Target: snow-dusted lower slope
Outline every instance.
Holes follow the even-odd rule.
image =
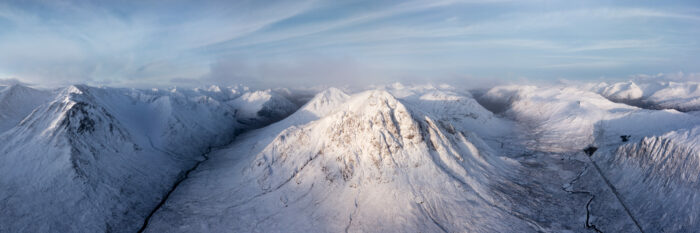
[[[232,109],[206,96],[186,96],[177,92],[147,91],[79,86],[71,86],[63,90],[51,101],[39,107],[18,125],[0,136],[0,206],[4,213],[0,215],[0,232],[134,232],[140,228],[145,218],[184,170],[189,168],[198,160],[207,147],[228,142],[233,136],[237,126]]]
[[[47,91],[35,89],[19,84],[8,86],[0,86],[0,133],[4,132],[15,126],[18,123],[38,106],[50,100],[51,92]]]
[[[211,158],[191,176],[152,219],[147,231],[152,232],[404,232],[485,232],[560,231],[581,225],[575,221],[585,214],[584,210],[561,210],[561,202],[584,204],[583,197],[572,198],[557,185],[547,188],[540,184],[530,184],[522,180],[524,167],[518,161],[500,156],[475,133],[466,129],[473,125],[453,126],[449,117],[437,118],[431,114],[463,116],[482,111],[478,108],[453,109],[448,106],[469,106],[473,100],[450,97],[448,93],[430,91],[404,100],[398,99],[388,92],[380,90],[363,92],[348,97],[337,90],[330,90],[320,94],[290,117],[268,127],[248,134],[228,148],[212,153]],[[468,121],[484,119],[488,125],[488,116],[474,115]],[[554,223],[541,217],[552,215],[562,220]],[[522,199],[525,193],[536,194],[529,200]],[[548,168],[539,168],[540,173],[551,175]],[[560,194],[553,196],[548,189]]]
[[[248,92],[239,97],[228,102],[227,103],[236,109],[236,116],[242,123],[255,126],[265,125],[282,119],[288,116],[298,109],[298,106],[293,103],[280,94],[268,89],[269,90]]]
[[[645,137],[609,150],[604,150],[594,157],[603,172],[608,178],[639,223],[646,232],[692,232],[700,228],[700,173],[700,126],[696,126],[690,129],[683,129],[667,133],[659,136]]]

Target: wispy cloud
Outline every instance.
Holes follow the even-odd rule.
[[[593,61],[589,62],[580,62],[572,63],[550,64],[541,66],[541,68],[554,69],[572,69],[572,68],[576,69],[589,68],[587,69],[594,68],[608,68],[620,66],[624,64],[623,62],[615,61]]]
[[[556,70],[564,76],[584,77],[595,73],[599,76],[623,72],[636,73],[631,67],[652,67],[660,71],[679,70],[696,71],[699,45],[695,38],[700,37],[700,31],[695,26],[700,19],[697,6],[679,3],[664,7],[643,3],[589,2],[576,4],[555,0],[516,1],[478,0],[330,2],[313,0],[260,2],[250,1],[223,2],[215,1],[196,3],[176,0],[165,4],[155,1],[121,3],[60,1],[54,2],[0,2],[0,48],[0,72],[24,80],[51,85],[80,82],[119,85],[169,84],[171,80],[232,81],[270,83],[282,80],[288,75],[300,80],[304,77],[317,76],[307,80],[331,82],[357,75],[387,80],[403,76],[434,78],[438,75],[479,77],[540,75],[537,69]]]
[[[567,50],[573,52],[586,51],[604,50],[619,49],[644,48],[657,47],[660,40],[656,39],[654,40],[621,40],[601,41],[597,41],[590,44],[576,47]]]

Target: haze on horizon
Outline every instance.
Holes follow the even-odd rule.
[[[698,78],[700,55],[700,4],[696,1],[659,2],[655,1],[513,1],[501,0],[431,1],[211,1],[194,3],[187,1],[8,1],[0,4],[0,82],[21,82],[41,86],[57,86],[77,83],[117,86],[193,86],[209,84],[282,85],[339,84],[402,81],[504,82],[518,80],[556,80],[562,78],[580,80],[626,78],[637,75],[671,74],[683,78]]]

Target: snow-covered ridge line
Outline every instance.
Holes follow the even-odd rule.
[[[153,208],[176,180],[179,175],[201,160],[201,154],[209,147],[229,143],[237,132],[251,127],[239,124],[235,116],[236,109],[211,97],[195,91],[161,90],[145,90],[74,85],[58,91],[54,97],[39,105],[18,124],[0,136],[0,197],[0,205],[11,214],[0,216],[0,231],[29,231],[44,232],[52,230],[83,232],[114,231],[129,232],[137,230],[142,224],[143,219]],[[52,206],[49,210],[39,211],[43,206]]]
[[[657,80],[648,80],[644,81],[634,81],[620,82],[611,84],[605,83],[589,84],[591,90],[600,94],[613,101],[648,109],[675,109],[683,112],[696,111],[700,110],[700,83],[694,82],[684,82]]]
[[[692,231],[700,226],[696,220],[699,216],[700,204],[700,197],[696,194],[700,187],[700,146],[700,127],[695,127],[691,129],[670,132],[661,136],[645,137],[638,142],[625,144],[610,152],[601,154],[595,158],[601,166],[603,171],[620,193],[622,197],[645,230],[651,232],[661,231],[682,232]]]
[[[642,229],[682,231],[696,219],[699,159],[700,117],[674,110],[650,110],[613,102],[586,86],[498,86],[477,97],[448,86],[407,86],[395,84],[352,94],[331,87],[304,102],[306,95],[282,89],[236,91],[215,86],[199,89],[159,89],[145,90],[77,85],[62,89],[30,111],[17,125],[0,135],[0,206],[8,214],[0,215],[0,231],[79,231],[146,232],[259,231],[263,232],[356,231],[400,231],[555,232],[601,230],[606,232],[633,229],[637,219]],[[603,91],[619,97],[637,96],[633,86],[645,89],[642,84],[623,83]],[[592,158],[602,178],[590,167],[581,149],[591,146],[599,148]],[[248,131],[229,144],[236,133],[269,123],[266,127]],[[499,108],[495,114],[481,105]],[[622,209],[629,209],[630,221]]]
[[[474,131],[480,131],[470,121],[481,121],[490,125],[489,115],[479,115],[480,106],[465,107],[474,103],[444,91],[411,91],[402,98],[396,98],[390,91],[374,90],[355,94],[347,98],[336,90],[330,90],[320,94],[288,119],[301,119],[295,116],[310,108],[330,110],[316,113],[305,122],[284,120],[245,138],[227,149],[212,154],[212,160],[202,167],[203,171],[181,187],[180,195],[176,194],[154,218],[147,232],[220,230],[249,231],[314,231],[322,228],[328,231],[462,231],[466,229],[478,231],[504,231],[516,229],[543,230],[542,224],[526,211],[513,210],[503,203],[505,197],[492,194],[491,181],[511,178],[520,166],[517,162],[497,155]],[[479,207],[471,206],[469,213],[457,207],[461,198],[477,203]],[[474,116],[458,121],[452,120],[452,116]],[[508,226],[492,222],[497,219],[510,222]],[[311,208],[319,211],[319,215],[302,209]],[[225,215],[211,215],[225,209]],[[174,220],[179,226],[171,228]],[[325,98],[336,95],[341,98]],[[398,223],[395,219],[407,219]]]
[[[0,133],[8,130],[13,127],[38,106],[50,100],[51,93],[50,91],[40,90],[21,85],[22,84],[17,84],[9,86],[0,87]]]

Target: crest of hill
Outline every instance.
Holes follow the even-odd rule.
[[[476,134],[459,130],[445,122],[440,122],[413,105],[396,98],[385,90],[375,90],[354,94],[345,100],[345,95],[335,89],[319,94],[302,109],[333,109],[328,111],[315,111],[319,119],[295,125],[290,121],[283,127],[283,121],[271,126],[279,132],[270,139],[261,139],[270,132],[260,135],[254,134],[215,155],[201,178],[208,182],[191,181],[183,190],[182,196],[193,197],[167,203],[163,211],[154,216],[149,232],[171,231],[169,220],[183,223],[176,231],[201,231],[201,221],[205,221],[209,230],[233,229],[237,231],[313,231],[321,228],[331,231],[454,231],[466,229],[476,231],[508,231],[509,227],[530,230],[533,226],[506,211],[485,186],[494,179],[505,179],[518,164],[509,159],[497,156]],[[458,200],[469,200],[479,204],[467,211],[453,207],[460,205]],[[264,220],[265,224],[253,224],[248,220],[268,215]],[[225,214],[210,219],[210,211],[226,210]],[[362,223],[347,225],[349,215],[353,222]],[[500,221],[509,221],[510,225],[496,224]],[[332,104],[321,104],[342,101],[340,105]],[[206,195],[200,190],[208,190]]]

